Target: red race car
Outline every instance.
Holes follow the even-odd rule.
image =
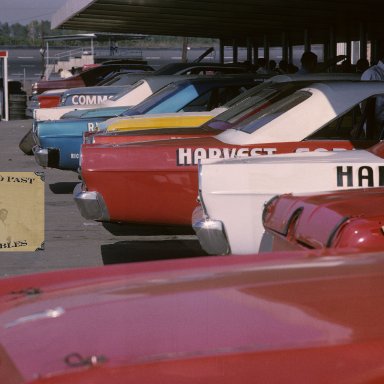
[[[59,89],[66,89],[78,87],[92,86],[97,84],[108,77],[132,67],[132,64],[126,63],[122,63],[118,64],[107,64],[88,69],[72,76],[67,78],[48,80],[40,80],[32,85],[32,95],[39,94],[45,91]]]
[[[270,238],[271,250],[318,249],[353,247],[362,251],[371,250],[384,250],[384,236],[383,232],[384,216],[384,192],[382,188],[367,189],[327,192],[319,194],[301,195],[284,194],[277,197],[269,202],[264,209],[263,224],[267,234]]]

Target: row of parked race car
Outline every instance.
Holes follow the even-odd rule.
[[[75,189],[74,198],[82,215],[88,219],[111,222],[192,225],[203,248],[210,254],[222,256],[134,264],[36,275],[0,281],[0,293],[5,297],[0,318],[2,324],[0,358],[5,361],[6,371],[21,382],[46,383],[124,383],[130,381],[180,383],[223,383],[244,382],[288,383],[380,383],[384,378],[382,367],[384,262],[381,255],[383,234],[380,199],[384,178],[382,131],[375,118],[376,99],[384,93],[383,82],[360,82],[356,74],[281,75],[267,79],[250,74],[199,76],[195,75],[160,85],[158,91],[150,87],[158,76],[152,74],[143,78],[98,108],[76,106],[72,111],[66,106],[35,110],[33,131],[19,143],[25,153],[32,150],[39,165],[79,171],[82,181]],[[112,101],[131,95],[130,104],[109,107]],[[61,334],[78,336],[62,338],[59,349],[53,341],[59,330]],[[71,90],[72,100],[80,100],[78,90]],[[36,356],[35,346],[43,341],[44,345]],[[16,334],[23,344],[11,343]]]
[[[291,196],[275,197],[280,194],[319,192],[364,188],[363,194],[367,194],[366,188],[382,186],[383,181],[380,150],[381,129],[375,118],[375,102],[383,87],[381,82],[361,82],[355,74],[284,75],[263,79],[252,74],[198,76],[168,75],[148,76],[127,87],[115,97],[96,108],[92,105],[36,109],[33,131],[35,145],[33,151],[37,161],[41,166],[80,171],[82,180],[73,193],[82,216],[88,219],[114,222],[186,225],[192,224],[203,247],[209,254],[250,253],[277,249],[334,247],[340,244],[361,249],[381,247],[382,235],[366,238],[371,231],[365,231],[364,235],[343,237],[342,233],[353,221],[348,213],[334,213],[337,208],[334,204],[331,212],[340,219],[335,223],[315,215],[324,215],[325,210],[307,215],[308,205]],[[73,89],[67,94],[80,96],[86,89]],[[354,215],[361,214],[353,203]],[[375,221],[376,233],[382,230]],[[339,193],[331,196],[334,202]],[[116,102],[124,105],[111,107]],[[196,196],[201,204],[196,207]],[[256,155],[282,155],[265,157]]]

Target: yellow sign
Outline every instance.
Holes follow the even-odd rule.
[[[42,250],[44,247],[44,225],[45,219],[44,204],[44,173],[40,172],[0,172],[0,252],[17,252]]]

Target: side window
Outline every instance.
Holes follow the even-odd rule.
[[[218,104],[212,107],[215,108],[221,106],[233,99],[240,94],[246,91],[248,89],[244,86],[233,86],[231,87],[223,88],[219,90]]]
[[[159,100],[156,105],[145,112],[148,113],[153,114],[156,113],[165,113],[183,111],[183,108],[188,105],[195,100],[199,98],[199,94],[194,85],[191,84],[181,89],[173,86],[172,84],[163,88],[148,98],[142,103],[139,105],[143,106],[147,103],[151,104],[158,98]],[[167,93],[169,93],[169,97],[162,97],[167,95]],[[172,88],[174,88],[173,94],[171,94]],[[177,93],[177,89],[179,90]]]
[[[196,98],[192,101],[184,106],[181,111],[188,112],[198,112],[211,110],[208,107],[211,99],[213,91],[212,90],[203,94]]]
[[[230,87],[225,87],[213,89],[201,95],[183,108],[182,111],[186,112],[190,112],[209,111],[215,108],[223,105],[241,93],[246,91],[248,89],[244,86],[228,86]]]
[[[360,140],[377,138],[378,133],[376,131],[372,117],[374,114],[375,98],[371,98],[357,105],[347,112],[320,129],[313,134],[307,137],[306,140],[320,140],[324,139],[343,140],[355,140],[360,139]]]

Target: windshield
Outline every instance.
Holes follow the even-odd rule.
[[[138,105],[126,113],[130,115],[132,114],[161,113],[170,113],[179,111],[188,103],[200,95],[198,93],[194,86],[190,84],[178,84],[172,83],[162,88],[146,99]]]
[[[124,74],[115,74],[112,78],[108,78],[103,80],[98,83],[98,85],[115,85],[117,84],[124,78]]]
[[[247,92],[236,97],[232,99],[227,103],[226,102],[226,107],[230,108],[234,106],[240,102],[242,102],[248,98],[253,97],[251,96],[257,95],[265,89],[278,88],[284,85],[284,83],[279,83],[263,82],[248,90]]]
[[[284,113],[293,108],[307,99],[311,96],[311,93],[307,91],[298,91],[272,104],[265,107],[260,110],[255,114],[248,118],[242,121],[239,125],[234,127],[235,128],[247,133],[252,133],[254,132],[266,124],[272,121]]]
[[[274,88],[265,88],[258,92],[258,94],[252,96],[245,99],[241,102],[224,112],[220,115],[220,119],[228,122],[234,124],[239,121],[242,120],[250,114],[255,113],[262,107],[278,93],[278,89]]]
[[[228,109],[216,117],[215,121],[220,121],[229,123],[232,125],[238,124],[242,121],[256,115],[259,111],[291,94],[309,83],[308,81],[301,81],[299,82],[289,82],[273,83],[269,82],[263,83],[254,87],[245,93],[240,95],[224,105],[228,108]]]

